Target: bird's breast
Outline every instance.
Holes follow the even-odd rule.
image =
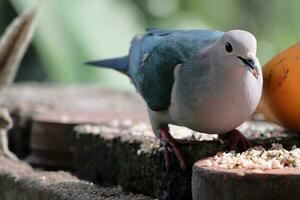
[[[199,80],[199,83],[193,83],[194,85],[187,89],[190,92],[182,91],[184,87],[179,87],[180,81],[176,80],[173,88],[172,95],[171,105],[169,108],[169,114],[175,124],[182,125],[197,131],[209,133],[223,133],[232,130],[251,117],[260,99],[262,90],[262,79],[257,79],[250,73],[238,74],[238,71],[237,74],[232,73],[217,79],[213,79],[214,81],[209,80],[209,78],[204,80]],[[186,81],[185,84],[189,85]]]

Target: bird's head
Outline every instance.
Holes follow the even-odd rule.
[[[246,69],[251,73],[257,80],[261,75],[259,62],[256,56],[257,44],[255,37],[250,33],[246,31],[238,30],[231,30],[233,31],[226,32],[217,42],[214,46],[217,52],[218,61],[221,62],[224,67],[230,69],[234,68],[237,69]]]

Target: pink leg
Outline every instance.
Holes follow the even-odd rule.
[[[176,140],[170,135],[169,130],[168,128],[160,128],[160,137],[162,145],[164,146],[164,150],[165,164],[168,170],[170,166],[170,163],[169,152],[168,148],[171,148],[173,151],[179,162],[182,169],[185,170],[186,168],[186,162],[185,160],[182,152],[178,146]]]
[[[235,129],[231,131],[227,133],[226,133],[225,137],[229,137],[230,139],[230,149],[233,150],[237,150],[238,147],[240,147],[243,152],[252,146],[248,139],[239,131],[236,129]]]

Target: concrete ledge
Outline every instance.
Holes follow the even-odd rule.
[[[112,188],[107,188],[99,187],[93,184],[80,180],[66,172],[50,172],[36,171],[26,164],[22,162],[15,162],[0,156],[0,199],[5,200],[16,200],[14,199],[31,200],[35,199],[44,200],[77,200],[82,199],[86,200],[109,199],[124,199],[149,200],[152,198],[141,196],[143,195],[126,194],[116,187]]]
[[[79,178],[83,178],[100,184],[121,185],[124,190],[136,193],[142,193],[148,196],[165,199],[191,199],[191,176],[193,163],[199,159],[211,156],[220,151],[228,150],[228,142],[216,139],[208,141],[211,137],[196,136],[196,139],[205,140],[191,145],[182,145],[181,147],[188,161],[188,168],[186,172],[182,172],[175,158],[171,156],[171,168],[169,172],[165,171],[163,156],[159,143],[155,138],[147,123],[147,115],[144,104],[136,94],[114,92],[93,87],[79,86],[60,87],[48,85],[23,84],[14,86],[7,90],[0,104],[9,108],[11,112],[15,114],[15,126],[11,134],[14,149],[21,158],[38,155],[35,153],[46,150],[46,154],[40,154],[36,157],[43,168],[53,158],[63,156],[68,152],[74,159],[68,159],[69,164],[73,166]],[[8,180],[0,186],[4,185],[9,192],[11,187],[16,189],[12,191],[26,191],[28,187],[28,180],[34,180],[31,185],[30,194],[34,193],[42,196],[46,194],[59,195],[74,194],[76,199],[82,198],[77,196],[76,191],[82,189],[83,191],[80,195],[90,192],[99,195],[106,195],[105,191],[109,190],[109,194],[126,195],[116,188],[100,188],[78,180],[74,181],[64,177],[69,183],[62,182],[49,184],[40,192],[42,186],[34,187],[44,184],[40,179],[31,179],[31,168],[24,174],[30,176],[15,182],[16,178],[5,175],[3,177]],[[267,147],[276,142],[282,143],[285,148],[289,148],[293,145],[300,145],[300,135],[283,135],[271,125],[261,122],[249,122],[241,131],[252,140],[253,145],[261,145]],[[85,125],[79,126],[72,135],[71,129],[64,131],[60,128],[53,129],[59,139],[65,138],[67,140],[58,142],[51,134],[51,141],[46,137],[41,137],[47,144],[34,139],[37,134],[43,136],[47,133],[44,124],[57,123],[62,126],[66,126],[78,124],[103,124],[90,126]],[[67,151],[51,151],[55,146],[64,147]],[[41,127],[42,131],[38,132],[33,127],[42,121]],[[41,172],[41,176],[45,173],[51,178],[51,173]],[[32,172],[36,178],[37,172]],[[78,188],[75,192],[71,188]],[[63,194],[58,191],[65,190]],[[115,123],[122,120],[121,124]],[[47,153],[51,153],[51,159]],[[144,125],[138,124],[143,121]],[[62,137],[62,135],[71,137]],[[56,198],[64,198],[60,196]]]
[[[74,163],[76,170],[76,174],[81,178],[93,181],[97,183],[120,184],[126,191],[130,191],[138,193],[142,193],[148,196],[164,199],[191,199],[191,169],[194,162],[198,159],[212,155],[226,148],[225,145],[221,144],[217,141],[207,141],[195,144],[191,146],[180,146],[187,157],[188,163],[188,170],[182,171],[179,166],[175,157],[171,155],[171,164],[172,168],[167,172],[164,165],[163,151],[160,149],[158,140],[155,139],[152,134],[148,135],[146,130],[134,131],[134,126],[119,129],[115,127],[95,126],[83,126],[76,129],[74,140]]]
[[[188,169],[184,172],[180,169],[175,157],[171,155],[171,170],[167,172],[164,165],[163,153],[158,141],[152,134],[147,125],[135,124],[127,126],[114,124],[97,126],[98,125],[84,125],[76,127],[73,140],[74,164],[77,175],[81,178],[104,184],[120,184],[125,190],[144,194],[148,196],[165,199],[192,199],[191,194],[191,181],[192,165],[198,160],[215,154],[220,151],[228,151],[229,141],[225,141],[217,140],[196,142],[191,145],[180,145],[188,161]],[[300,138],[296,136],[279,135],[275,128],[270,135],[265,136],[260,129],[266,125],[260,122],[249,122],[245,130],[254,145],[258,144],[267,147],[276,142],[280,142],[287,148],[300,143]],[[256,129],[248,130],[256,123],[261,125],[255,125]]]

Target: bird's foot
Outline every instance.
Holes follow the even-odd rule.
[[[9,150],[0,150],[1,154],[0,152],[0,155],[4,155],[3,156],[12,160],[17,161],[19,160],[17,156]]]
[[[177,144],[184,145],[190,145],[194,144],[199,143],[199,141],[187,139],[177,139],[173,138],[176,142]]]
[[[160,131],[160,136],[161,142],[164,148],[164,152],[165,164],[168,171],[170,167],[170,158],[169,156],[170,150],[173,151],[182,169],[185,170],[186,168],[186,162],[183,155],[182,151],[180,149],[177,144],[177,141],[170,135],[169,130],[168,128],[161,128]]]
[[[244,151],[248,149],[252,146],[250,142],[239,130],[235,129],[227,133],[222,137],[225,138],[229,138],[230,140],[230,149],[233,150],[239,150]]]

